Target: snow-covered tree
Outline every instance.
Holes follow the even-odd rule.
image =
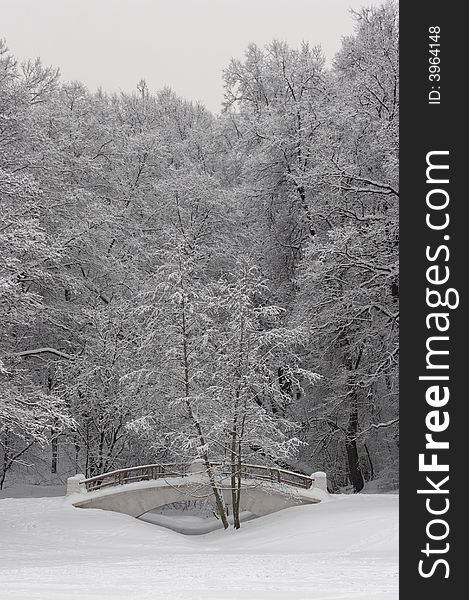
[[[357,12],[355,33],[345,39],[330,69],[320,49],[304,43],[297,50],[277,40],[262,48],[250,44],[243,59],[233,59],[224,71],[225,111],[214,117],[203,106],[181,99],[168,88],[153,94],[142,80],[132,93],[89,92],[80,82],[61,83],[57,71],[36,60],[19,64],[1,42],[0,55],[0,437],[7,470],[28,457],[35,444],[47,446],[53,475],[83,470],[90,475],[135,462],[202,458],[211,477],[212,494],[221,517],[227,523],[220,484],[229,475],[236,525],[241,484],[239,463],[248,460],[304,470],[325,469],[334,488],[350,483],[357,492],[366,479],[385,476],[392,483],[397,455],[398,195],[398,13],[393,2]]]

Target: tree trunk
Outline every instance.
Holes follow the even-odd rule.
[[[364,447],[369,461],[370,467],[370,479],[373,480],[374,478],[374,468],[370,453],[368,448],[367,444],[364,444]]]
[[[360,466],[358,450],[356,441],[358,430],[358,407],[357,394],[356,390],[352,390],[351,395],[351,407],[345,442],[346,449],[349,478],[356,494],[364,488],[364,478]]]
[[[241,440],[239,440],[238,445],[237,468],[238,466],[237,481],[237,493],[236,512],[234,512],[234,525],[235,529],[240,529],[240,511],[241,489],[241,482],[242,484],[241,477],[242,475],[241,470],[242,466],[241,445]]]
[[[3,463],[0,478],[0,491],[3,487],[7,472],[8,472],[18,459],[30,449],[34,444],[34,440],[28,443],[24,447],[17,451],[16,451],[9,446],[8,437],[8,433],[6,433],[3,443],[4,451]]]
[[[226,514],[226,508],[223,501],[220,491],[217,486],[211,465],[207,453],[204,453],[203,457],[212,491],[213,495],[214,495],[217,511],[221,519],[224,529],[228,529],[229,525]]]
[[[229,526],[226,514],[226,508],[221,494],[216,482],[213,472],[208,453],[205,449],[207,447],[205,437],[203,434],[202,427],[193,411],[190,399],[191,386],[190,383],[190,370],[188,340],[188,332],[186,316],[185,304],[183,300],[182,305],[181,323],[182,327],[182,341],[183,359],[185,396],[186,396],[185,402],[189,417],[197,433],[202,448],[204,448],[202,455],[206,469],[218,513],[226,530]]]
[[[74,445],[75,449],[75,473],[79,473],[79,462],[80,446],[78,442],[76,440]]]
[[[231,472],[231,494],[233,514],[233,524],[235,529],[240,529],[239,512],[241,479],[240,462],[240,447],[238,427],[239,412],[240,391],[238,386],[235,394],[234,411],[231,436],[231,446],[230,451],[231,457],[231,464],[230,468]]]
[[[56,475],[58,464],[58,439],[56,427],[57,423],[57,419],[55,419],[54,424],[51,428],[51,473]],[[54,385],[54,371],[52,366],[47,372],[46,383],[46,393],[48,396],[51,395]]]
[[[9,451],[8,440],[8,436],[6,433],[4,440],[3,448],[4,448],[2,469],[0,477],[0,490],[2,490],[6,476],[9,466]]]
[[[241,481],[242,449],[241,440],[244,434],[244,428],[246,416],[246,398],[241,406],[242,375],[243,371],[242,365],[246,357],[245,337],[246,333],[244,312],[241,310],[239,326],[239,336],[238,361],[235,373],[237,381],[235,395],[233,418],[231,446],[231,491],[233,511],[233,524],[235,529],[240,529],[240,503],[242,482]]]
[[[237,439],[237,432],[233,431],[232,437],[231,454],[231,493],[233,513],[233,524],[235,529],[239,529],[240,527],[239,509],[240,505],[241,483],[241,477],[240,444]]]
[[[56,475],[58,464],[58,437],[55,429],[51,427],[51,453],[52,451],[51,460],[51,473]]]

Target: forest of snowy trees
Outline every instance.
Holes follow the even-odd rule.
[[[309,474],[316,470],[326,471],[331,490],[361,491],[365,483],[375,479],[382,490],[396,485],[398,464],[398,15],[394,2],[356,13],[355,35],[345,38],[330,68],[319,48],[304,44],[296,49],[276,40],[263,48],[250,44],[243,59],[230,61],[224,72],[225,102],[219,116],[166,90],[153,94],[142,80],[134,93],[91,92],[79,82],[62,82],[56,69],[33,60],[21,64],[8,52],[7,41],[0,44],[0,489],[8,479],[61,481],[77,472],[90,476],[121,467],[163,461],[205,460],[277,465]]]

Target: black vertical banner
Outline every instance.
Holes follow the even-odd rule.
[[[468,518],[463,488],[468,477],[464,466],[465,442],[469,438],[463,412],[468,398],[462,378],[467,371],[465,341],[467,337],[466,288],[469,237],[465,220],[467,193],[463,193],[462,179],[468,169],[463,164],[466,154],[462,143],[469,107],[463,100],[467,72],[462,15],[456,11],[457,3],[429,0],[423,3],[405,2],[400,3],[401,117],[400,173],[401,178],[400,219],[401,241],[401,331],[400,342],[401,398],[400,402],[401,466],[400,520],[401,524],[400,598],[449,599],[467,595],[463,585],[464,538],[463,527]],[[463,466],[458,469],[458,456]]]

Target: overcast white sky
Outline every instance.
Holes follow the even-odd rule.
[[[365,5],[380,4],[379,0],[0,0],[0,37],[5,38],[11,51],[20,59],[40,56],[44,63],[59,66],[64,80],[82,80],[91,90],[101,86],[107,91],[132,90],[143,77],[153,91],[168,85],[178,94],[192,100],[200,100],[213,111],[218,111],[223,97],[222,71],[232,57],[241,57],[250,41],[263,45],[276,37],[296,47],[303,40],[321,45],[330,61],[340,44],[341,37],[352,32],[354,24],[348,9]]]

